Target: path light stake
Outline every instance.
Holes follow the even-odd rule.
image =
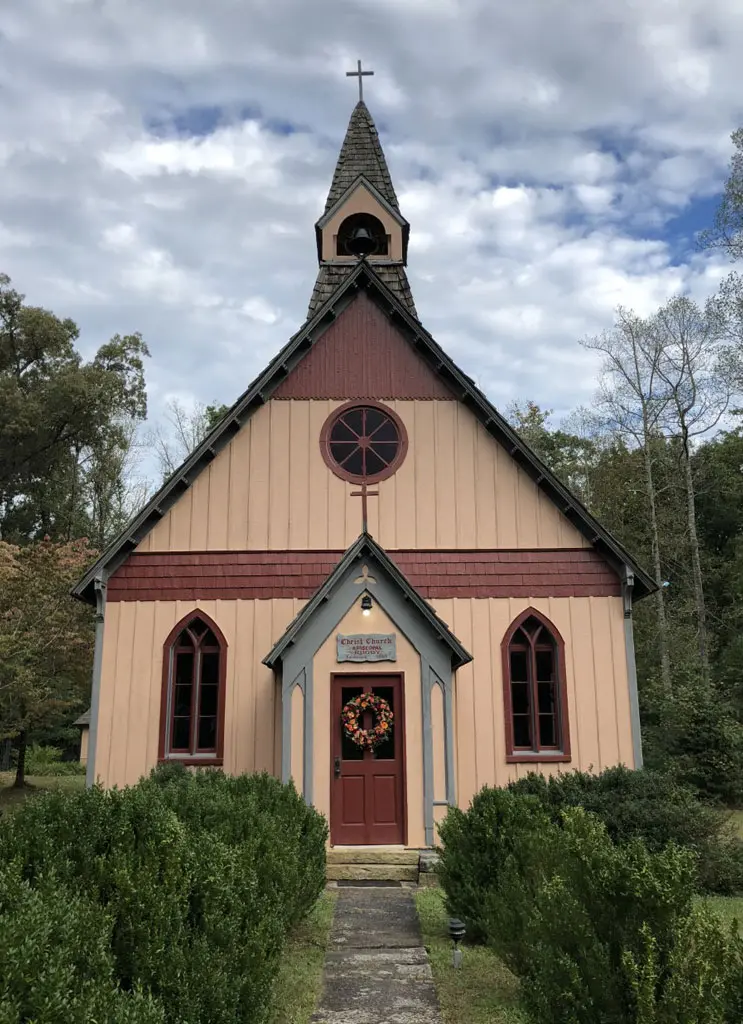
[[[464,923],[460,920],[452,917],[449,921],[449,935],[454,944],[453,957],[452,961],[455,968],[461,967],[462,951],[459,944],[466,934],[466,928]]]

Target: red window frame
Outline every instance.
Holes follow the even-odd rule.
[[[533,608],[528,608],[512,622],[502,642],[503,686],[507,763],[570,762],[571,756],[565,662],[565,645],[559,631],[545,616]],[[540,744],[539,735],[538,686],[536,654],[547,650],[552,651],[552,676],[556,743],[548,746]],[[530,746],[516,746],[515,741],[513,698],[513,684],[524,681],[511,679],[511,654],[515,651],[526,651],[529,708],[528,712],[531,742]],[[536,620],[540,627],[529,633],[523,628],[530,618]],[[520,630],[526,642],[517,637]]]
[[[223,765],[225,696],[227,643],[217,624],[204,612],[195,610],[182,618],[173,628],[164,643],[159,754],[159,761],[178,761],[185,764],[219,766]],[[219,654],[218,670],[216,722],[216,744],[207,748],[198,748],[198,728],[200,716],[198,710],[203,654]],[[188,748],[173,748],[172,741],[174,728],[176,671],[178,658],[187,654],[193,655],[191,683],[191,698],[189,734],[190,740]],[[201,622],[216,638],[217,644],[205,644],[206,629],[199,636],[193,628],[196,622]],[[179,646],[178,641],[185,630],[189,632],[193,646]]]

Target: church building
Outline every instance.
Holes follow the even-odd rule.
[[[353,111],[315,237],[319,267],[305,322],[78,584],[74,595],[96,606],[97,624],[87,760],[88,781],[116,787],[135,783],[160,762],[222,767],[228,773],[267,771],[293,783],[329,819],[331,844],[431,846],[448,805],[465,806],[483,785],[502,785],[531,771],[547,773],[642,763],[632,624],[633,602],[655,589],[652,580],[539,459],[422,325],[406,274],[409,233],[371,115],[362,98]]]

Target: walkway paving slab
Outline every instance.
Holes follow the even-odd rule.
[[[339,890],[325,963],[323,994],[319,1008],[312,1019],[315,1024],[442,1024],[429,961],[423,945],[412,891],[395,888],[348,888]]]

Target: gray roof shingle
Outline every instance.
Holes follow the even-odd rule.
[[[395,209],[400,209],[375,124],[364,101],[359,101],[352,113],[336,167],[325,207],[325,213],[331,208],[360,175],[364,176]]]
[[[311,298],[308,311],[308,318],[312,317],[356,268],[357,262],[326,264],[321,265]],[[399,264],[381,264],[370,261],[369,265],[383,283],[387,286],[414,317],[418,317],[405,268]]]

